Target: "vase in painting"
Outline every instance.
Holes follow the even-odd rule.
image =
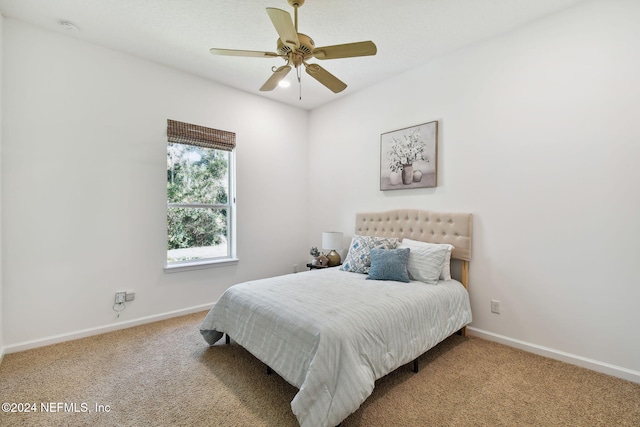
[[[399,170],[398,172],[391,172],[389,176],[391,186],[392,185],[397,185],[401,183],[402,181],[402,174]]]
[[[411,165],[405,165],[403,166],[402,175],[402,181],[404,185],[410,184],[413,180],[413,166]]]

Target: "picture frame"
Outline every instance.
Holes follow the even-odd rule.
[[[380,134],[380,191],[437,187],[437,158],[438,120]]]

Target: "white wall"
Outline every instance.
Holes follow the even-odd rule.
[[[255,278],[291,272],[295,263],[306,262],[307,241],[306,173],[308,113],[216,84],[188,74],[55,33],[47,32],[9,18],[4,21],[4,94],[2,173],[3,243],[4,344],[8,352],[187,311],[206,308],[231,284]],[[238,256],[238,265],[167,274],[163,272],[166,252],[166,122],[167,118],[237,132],[237,182]],[[112,308],[115,291],[134,289],[137,295],[117,320]]]
[[[637,261],[640,236],[640,167],[640,128],[637,123],[640,106],[640,2],[627,0],[589,2],[516,31],[453,54],[312,112],[310,122],[310,220],[309,240],[326,228],[341,229],[352,235],[355,212],[405,208],[472,212],[474,216],[473,257],[470,268],[470,289],[476,334],[640,381],[640,342],[636,328],[640,321]],[[379,192],[380,133],[439,119],[438,188]],[[490,313],[490,299],[501,300],[502,314]]]
[[[3,292],[3,271],[2,264],[3,266],[2,248],[3,244],[2,235],[2,150],[2,112],[3,98],[2,94],[3,52],[3,28],[4,18],[0,13],[0,361],[2,360],[4,353],[4,343],[3,326],[4,310],[3,303],[4,305]]]

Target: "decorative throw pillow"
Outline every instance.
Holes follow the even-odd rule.
[[[429,284],[437,284],[439,280],[446,257],[449,250],[446,246],[442,245],[419,246],[411,247],[401,242],[400,248],[406,248],[410,249],[409,260],[408,258],[407,268],[411,279],[423,282]]]
[[[440,280],[451,280],[451,269],[450,267],[451,253],[454,246],[447,244],[437,244],[418,241],[413,240],[404,238],[401,243],[405,246],[412,248],[423,246],[423,247],[430,246],[445,246],[448,248],[448,252],[445,258],[445,261],[443,265],[442,271],[440,275]]]
[[[371,265],[367,279],[378,280],[387,280],[403,282],[409,282],[410,279],[407,268],[407,264],[410,252],[410,248],[404,248],[400,249],[373,249],[370,251]]]
[[[340,268],[341,270],[365,274],[368,274],[371,263],[370,256],[371,249],[395,249],[398,243],[398,239],[394,238],[376,237],[370,236],[354,235],[351,242],[346,258]]]

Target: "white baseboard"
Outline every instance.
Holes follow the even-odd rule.
[[[99,327],[81,330],[75,332],[57,335],[41,339],[22,342],[6,346],[1,350],[8,354],[68,341],[128,328],[171,318],[208,310],[215,304],[213,303],[198,306],[135,319],[115,324]]]
[[[502,344],[529,352],[582,367],[616,377],[637,383],[640,383],[640,372],[576,355],[526,342],[508,337],[471,327],[467,327],[468,334],[473,336]]]

